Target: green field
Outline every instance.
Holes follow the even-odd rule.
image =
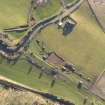
[[[86,77],[90,77],[93,82],[104,69],[105,67],[105,50],[104,52],[105,46],[105,38],[104,34],[98,25],[97,22],[90,9],[87,2],[84,2],[81,6],[76,12],[71,15],[71,17],[77,21],[77,24],[72,33],[71,33],[66,37],[65,38],[62,34],[62,30],[60,28],[58,31],[57,25],[54,24],[49,26],[39,33],[36,38],[44,42],[47,49],[47,50],[51,51],[55,51],[58,55],[62,57],[67,61],[73,63],[79,71],[83,73]],[[95,105],[104,105],[105,103],[101,99],[90,94],[88,94],[87,90],[83,89],[79,90],[78,88],[77,90],[77,85],[79,81],[80,80],[82,80],[74,74],[66,75],[61,79],[57,79],[56,83],[55,83],[54,87],[51,88],[51,82],[53,78],[48,76],[44,74],[41,79],[38,78],[40,71],[38,68],[34,67],[33,68],[30,74],[28,74],[28,72],[31,66],[30,64],[21,58],[15,65],[11,65],[7,63],[5,59],[0,56],[0,74],[18,82],[22,83],[29,86],[40,90],[44,92],[48,92],[63,98],[69,100],[77,105],[83,105],[83,101],[85,97],[85,96],[89,97],[88,101],[86,105],[92,105],[90,104],[93,100],[94,104]],[[0,27],[1,29],[9,27],[14,26],[20,25],[25,23],[27,18],[26,17],[29,5],[29,0],[20,0],[17,2],[16,0],[12,0],[9,2],[6,0],[0,0]],[[51,15],[59,10],[60,8],[59,0],[52,0],[51,5],[47,4],[48,5],[43,8],[44,7],[39,7],[34,13],[35,17],[39,20]],[[30,44],[29,51],[31,50],[34,54],[40,57],[39,53],[39,49],[36,44],[34,39],[33,39]],[[44,63],[44,62],[40,61],[39,64],[44,66],[45,67],[49,66]],[[18,38],[19,37],[17,33],[12,33],[12,35]],[[65,79],[69,82],[65,83],[63,79]],[[74,0],[72,0],[67,0],[67,2],[70,2]],[[21,36],[25,33],[21,33],[19,35]],[[35,60],[37,61],[40,59],[36,58]],[[10,15],[10,14],[14,14],[15,15]],[[5,10],[5,15],[4,13]]]
[[[65,3],[69,3],[74,1],[76,0],[65,0]]]
[[[17,0],[12,0],[8,2],[8,0],[0,0],[0,30],[5,29],[3,28],[8,28],[12,27],[26,24],[27,20],[27,18],[30,6],[30,0],[18,0],[18,3]],[[39,7],[33,11],[33,16],[35,17],[36,21],[38,21],[42,19],[47,18],[47,17],[52,15],[59,11],[61,7],[60,6],[59,0],[51,0],[50,3],[45,4],[41,7]],[[24,33],[20,33],[12,32],[14,33],[9,33],[12,35],[16,37],[17,38],[18,38],[24,35]],[[74,0],[66,0],[67,3],[69,3],[73,1]]]
[[[62,30],[58,30],[56,25],[52,25],[43,30],[38,36],[39,39],[45,42],[46,46],[52,51],[54,51],[60,56],[64,58],[65,60],[70,62],[76,65],[76,68],[93,79],[94,79],[104,70],[105,66],[104,63],[105,65],[105,35],[102,31],[97,22],[88,5],[87,6],[87,2],[85,2],[76,12],[71,15],[71,17],[77,21],[77,24],[72,33],[65,37],[62,34]]]
[[[50,85],[51,83],[52,78],[45,75],[43,75],[41,79],[38,79],[39,74],[40,72],[41,71],[34,67],[33,68],[32,73],[28,74],[27,73],[31,65],[26,62],[27,61],[21,60],[15,65],[11,65],[7,64],[4,60],[0,66],[0,74],[1,74],[16,81],[27,85],[40,90],[45,92],[49,92],[59,96],[60,97],[70,100],[76,103],[81,103],[80,105],[82,104],[84,93],[79,92],[77,88],[76,87],[78,80],[79,79],[76,79],[72,74],[70,77],[69,84],[66,84],[62,81],[64,80],[59,80],[59,79],[57,80],[55,85],[52,89]]]
[[[24,84],[29,86],[40,90],[44,92],[48,92],[58,96],[65,99],[69,100],[73,102],[77,105],[82,105],[83,103],[84,97],[87,96],[89,97],[88,102],[86,105],[90,105],[90,104],[93,100],[95,101],[100,99],[93,97],[92,95],[88,95],[88,93],[86,93],[84,89],[80,90],[77,89],[77,85],[79,81],[80,78],[76,77],[74,74],[70,74],[68,78],[67,79],[64,77],[65,80],[69,79],[68,80],[68,81],[66,84],[63,80],[63,79],[57,79],[55,84],[54,87],[51,88],[51,82],[53,78],[50,77],[44,74],[41,79],[38,78],[40,73],[40,70],[34,67],[33,68],[30,74],[28,74],[29,69],[31,66],[30,64],[25,61],[26,60],[20,59],[22,60],[19,60],[17,64],[13,65],[8,64],[7,65],[6,60],[3,60],[1,64],[0,65],[0,74],[9,78],[16,81]],[[100,100],[100,102],[101,102],[103,103],[104,102]],[[96,105],[98,105],[97,103]]]
[[[35,16],[37,20],[41,20],[42,19],[50,16],[53,15],[60,10],[61,6],[60,4],[60,0],[50,0],[50,2],[45,5],[41,7],[39,7],[35,10],[34,15]],[[77,0],[65,0],[65,3],[71,3],[72,2]]]
[[[28,10],[30,6],[30,0],[18,0],[18,3],[17,0],[12,0],[8,2],[8,0],[0,0],[0,29],[11,27],[12,27],[25,24],[27,20]],[[34,13],[33,13],[36,18],[37,19],[39,20],[54,14],[56,12],[60,9],[60,7],[59,0],[51,0],[51,2],[42,6],[43,7],[38,7],[35,11],[34,9]],[[68,3],[74,0],[67,0]]]
[[[50,16],[59,11],[60,7],[59,0],[51,0],[50,2],[46,4],[41,7],[38,7],[35,11],[34,9],[34,13],[33,13],[36,19],[38,20],[42,20],[42,19]]]
[[[11,27],[12,27],[25,24],[26,22],[27,17],[28,13],[28,10],[30,6],[30,0],[18,0],[18,3],[17,0],[12,0],[8,2],[8,0],[0,0],[0,29]],[[40,17],[41,19],[46,16],[52,15],[54,12],[60,8],[60,6],[58,2],[60,0],[53,0],[52,2],[51,0],[51,5],[47,4],[47,7],[45,4],[44,9],[40,7],[36,10],[35,11],[35,15],[36,17]],[[53,6],[56,5],[55,8],[52,8],[52,6]],[[52,10],[49,10],[49,6],[50,8]],[[47,9],[47,13],[46,11]]]
[[[11,27],[21,25],[26,23],[26,19],[28,18],[26,18],[28,11],[29,5],[29,1],[31,0],[18,0],[18,3],[17,0],[9,0],[11,1],[5,0],[0,0],[0,29]]]

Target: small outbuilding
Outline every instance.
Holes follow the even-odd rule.
[[[63,35],[66,36],[71,32],[72,32],[72,31],[74,28],[76,24],[76,22],[70,19],[68,19],[64,24],[63,31]]]
[[[50,64],[57,67],[58,68],[64,72],[64,71],[69,72],[70,71],[74,72],[75,70],[74,65],[66,62],[64,59],[59,56],[54,52],[50,52],[52,53],[49,53],[47,58],[46,61]]]
[[[52,52],[48,54],[47,62],[53,65],[61,68],[65,65],[65,61],[59,56],[54,52]]]

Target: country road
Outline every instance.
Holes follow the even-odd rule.
[[[28,30],[27,34],[23,37],[17,45],[13,47],[11,47],[2,43],[4,42],[1,40],[0,41],[0,45],[1,43],[0,48],[0,54],[1,54],[8,59],[12,59],[10,60],[16,59],[23,53],[25,48],[35,35],[37,35],[37,34],[39,31],[47,26],[56,22],[59,21],[59,15],[62,19],[67,16],[68,16],[77,9],[78,9],[78,8],[82,3],[84,0],[81,0],[75,3],[73,4],[75,5],[70,5],[70,9],[69,6],[66,10],[66,11],[63,10],[59,12],[53,16],[50,17],[39,22]]]

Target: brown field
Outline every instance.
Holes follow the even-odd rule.
[[[90,91],[100,97],[105,100],[105,70],[99,77],[93,85],[91,86]]]

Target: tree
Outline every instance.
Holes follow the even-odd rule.
[[[51,83],[51,87],[53,87],[55,84],[55,79],[53,79]]]

